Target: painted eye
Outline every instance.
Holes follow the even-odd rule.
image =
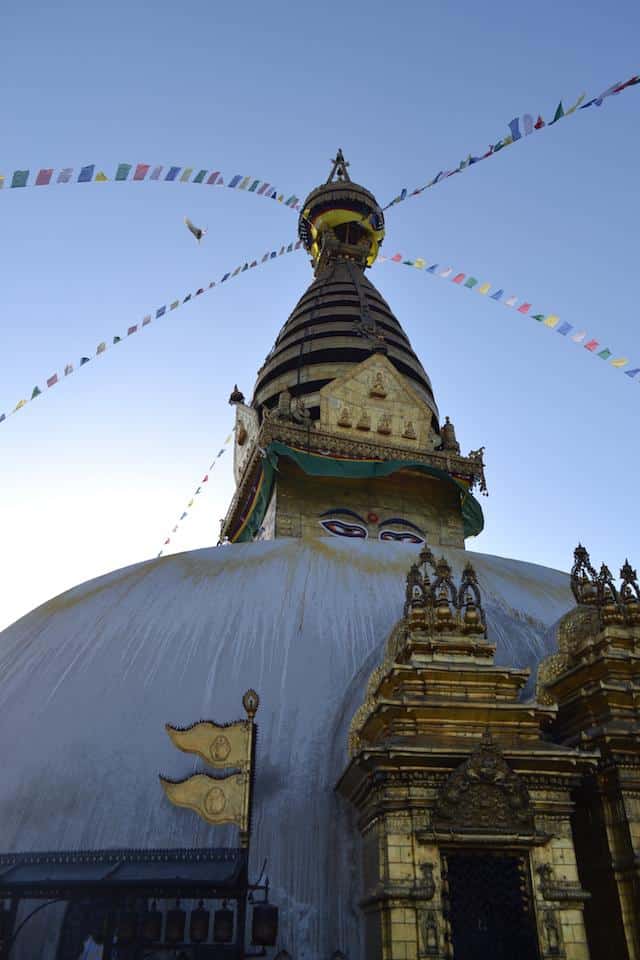
[[[359,538],[363,539],[367,538],[367,528],[355,523],[350,523],[336,519],[328,519],[319,521],[322,527],[332,535],[351,538]]]
[[[379,538],[380,540],[389,541],[396,541],[416,544],[420,544],[424,543],[424,538],[419,536],[420,535],[407,531],[398,532],[391,530],[385,530],[380,533]]]

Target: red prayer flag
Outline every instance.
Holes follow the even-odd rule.
[[[206,474],[201,482],[204,483],[208,481],[208,474]]]
[[[133,178],[134,181],[139,181],[144,179],[147,173],[150,168],[150,164],[138,164],[136,167]]]
[[[34,185],[49,185],[52,175],[53,169],[41,169],[38,174]]]
[[[590,340],[589,342],[584,345],[584,348],[590,351],[594,351],[597,347],[599,345],[598,341],[594,340]]]
[[[217,178],[221,172],[217,171],[212,173],[209,177],[207,181],[207,184],[211,185],[215,185],[216,183]]]
[[[545,126],[545,123],[540,114],[534,126],[536,130],[540,129]]]
[[[169,544],[170,540],[170,538],[168,538],[164,541],[164,545],[165,545]]]
[[[452,282],[458,284],[462,283],[465,277],[465,274],[461,273],[457,275],[452,279]]]
[[[56,384],[58,382],[58,378],[57,374],[54,374],[54,375],[47,379],[46,383],[49,388]]]
[[[518,312],[522,313],[523,314],[527,314],[529,310],[530,310],[532,305],[529,303],[524,303],[518,308]]]
[[[138,331],[136,330],[138,329],[137,325],[136,325],[129,327],[127,333],[128,336],[133,334]]]
[[[403,258],[401,253],[397,253],[390,258],[393,262],[401,262]]]

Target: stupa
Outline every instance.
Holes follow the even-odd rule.
[[[611,957],[638,960],[638,874],[640,831],[640,597],[635,573],[627,563],[619,588],[606,568],[598,574],[580,551],[571,574],[466,550],[484,523],[477,493],[486,493],[483,447],[463,455],[452,421],[441,421],[431,381],[389,305],[366,276],[384,240],[384,215],[372,192],[350,180],[348,164],[338,151],[328,181],[311,192],[300,210],[299,233],[315,273],[259,371],[250,402],[236,386],[229,398],[235,409],[234,468],[236,489],[215,547],[142,562],[75,587],[34,610],[0,634],[0,880],[1,922],[12,960],[77,960],[109,890],[110,956],[164,956],[170,923],[215,908],[237,928],[241,918],[222,903],[266,865],[271,901],[279,907],[279,933],[266,955],[297,960],[473,960],[477,957],[584,960]],[[184,781],[207,773],[201,756],[177,753],[165,730],[233,719],[249,686],[259,693],[250,856],[243,861],[235,829],[214,822],[224,800],[209,805],[210,821],[169,801],[157,774]],[[166,902],[167,877],[210,886],[210,898]],[[125,940],[121,930],[136,917],[158,925],[158,943]],[[243,957],[242,944],[216,945],[210,933],[199,957]],[[144,896],[125,885],[134,874],[147,877]],[[192,957],[194,944],[185,933],[179,949]]]

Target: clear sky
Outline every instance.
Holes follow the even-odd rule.
[[[610,5],[592,2],[347,2],[340,4],[175,2],[35,3],[4,4],[0,16],[0,86],[3,102],[0,172],[95,163],[111,174],[118,162],[186,165],[254,176],[300,196],[326,178],[336,147],[343,146],[353,177],[373,190],[382,204],[507,135],[510,119],[527,112],[551,119],[560,97],[567,108],[583,91],[592,96],[639,71],[640,8],[636,0]],[[250,396],[257,370],[312,273],[300,251],[244,275],[144,329],[0,425],[0,627],[67,587],[107,571],[155,556],[234,422],[227,399],[235,381]],[[626,556],[640,565],[637,499],[639,385],[572,342],[487,298],[404,266],[376,265],[369,276],[392,305],[432,379],[441,413],[452,417],[464,452],[485,444],[490,497],[482,500],[487,529],[467,547],[566,569],[578,539],[616,572]],[[296,216],[281,205],[224,188],[146,182],[66,185],[0,191],[0,413],[53,373],[138,322],[148,311],[183,296],[245,261],[295,238]],[[640,90],[638,86],[548,128],[389,211],[384,251],[454,266],[566,320],[640,366],[637,279],[639,214]],[[170,549],[183,550],[214,544],[232,491],[231,455],[225,456]],[[210,231],[199,247],[182,224],[185,215]]]

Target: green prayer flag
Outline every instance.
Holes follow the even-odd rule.
[[[36,386],[35,386],[32,393],[31,398],[32,401],[34,399],[41,394],[41,390]]]
[[[476,284],[477,286],[478,281],[477,279],[473,277],[468,277],[464,284],[464,287],[471,288],[473,288]]]
[[[193,183],[202,183],[206,175],[207,171],[205,170],[200,170],[198,174],[194,177]]]
[[[549,125],[551,125],[556,122],[560,119],[564,117],[564,112],[561,100],[557,108],[553,119]]]
[[[597,354],[600,358],[605,360],[612,356],[612,352],[608,349],[605,348]]]
[[[545,316],[544,314],[537,314],[535,315],[531,315],[532,319],[536,319],[538,322],[542,322],[544,320]]]
[[[12,188],[22,187],[26,187],[29,174],[29,170],[16,170],[13,174],[11,185]]]
[[[123,181],[127,180],[129,174],[132,168],[131,164],[122,163],[118,165],[115,178],[116,181]]]
[[[114,336],[113,340],[113,344],[117,344],[117,343],[121,342],[121,337],[118,336]]]
[[[176,301],[174,301],[170,306],[170,310],[173,310],[179,307],[179,305],[180,301],[178,300]]]

